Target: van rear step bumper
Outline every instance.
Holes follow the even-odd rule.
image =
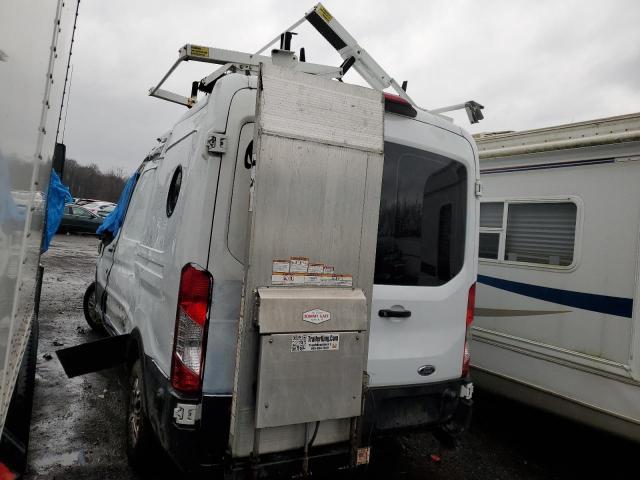
[[[461,378],[455,380],[419,385],[388,387],[372,387],[367,393],[361,435],[382,435],[401,431],[437,429],[459,434],[466,430],[470,422],[471,414],[472,400],[460,397],[461,387],[471,384],[467,379]]]

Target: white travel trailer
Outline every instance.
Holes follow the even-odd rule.
[[[640,262],[640,113],[528,131],[477,135],[484,194],[481,205],[478,288],[472,346],[474,382],[485,388],[617,434],[640,441]]]
[[[69,375],[79,374],[125,361],[130,368],[127,449],[133,463],[144,467],[152,435],[183,469],[218,468],[230,474],[245,469],[290,469],[294,475],[320,470],[327,461],[342,469],[368,464],[370,438],[377,433],[409,428],[432,428],[446,436],[461,433],[469,418],[472,388],[467,378],[466,334],[472,318],[477,259],[478,172],[473,137],[446,119],[415,107],[406,94],[355,42],[320,3],[305,16],[346,59],[341,69],[301,62],[289,48],[290,32],[282,34],[281,48],[268,57],[187,44],[180,52],[180,60],[220,63],[222,68],[197,84],[188,98],[154,87],[150,94],[190,108],[142,163],[122,228],[100,251],[95,281],[86,294],[89,322],[103,325],[112,337],[58,353]],[[351,65],[373,85],[374,90],[335,81]],[[395,86],[398,95],[381,94],[387,86]],[[208,93],[196,101],[198,90]]]

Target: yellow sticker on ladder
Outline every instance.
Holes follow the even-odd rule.
[[[192,56],[201,57],[205,57],[205,58],[209,57],[209,48],[207,47],[199,46],[195,45],[191,45],[191,54]]]
[[[319,4],[316,9],[316,11],[327,23],[331,21],[333,17],[323,5]]]

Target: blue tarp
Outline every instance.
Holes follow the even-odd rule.
[[[96,232],[98,234],[102,234],[109,231],[114,238],[120,229],[124,220],[125,216],[131,196],[136,184],[139,175],[136,171],[128,180],[124,187],[115,209],[105,218],[103,222],[98,228]]]
[[[46,252],[48,250],[51,240],[59,228],[64,212],[65,204],[74,201],[67,186],[62,183],[56,172],[52,169],[51,174],[46,203],[46,229],[44,237],[42,252]]]

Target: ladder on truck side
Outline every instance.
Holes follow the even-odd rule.
[[[188,44],[180,48],[178,59],[155,87],[150,88],[148,95],[192,108],[195,103],[198,91],[210,92],[217,80],[228,72],[233,71],[256,74],[260,64],[272,64],[293,69],[302,72],[341,80],[350,68],[354,68],[372,89],[383,91],[391,86],[400,98],[417,108],[420,108],[406,92],[406,82],[401,85],[378,64],[375,60],[322,4],[320,2],[300,19],[253,54],[204,46]],[[302,51],[300,57],[290,50],[292,32],[305,21],[309,22],[329,43],[341,56],[343,63],[338,67],[315,64],[306,62]],[[160,88],[180,64],[186,61],[195,61],[222,65],[218,69],[203,79],[192,83],[191,93],[188,97]],[[429,110],[430,113],[440,115],[446,112],[464,109],[468,116],[470,123],[476,123],[484,118],[482,112],[483,106],[472,100],[458,104]],[[270,57],[262,54],[270,47],[280,40],[280,49],[272,49]]]

